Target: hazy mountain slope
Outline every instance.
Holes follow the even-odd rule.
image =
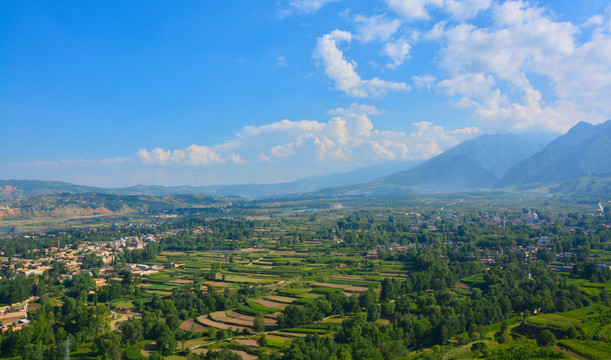
[[[104,188],[76,185],[64,182],[56,181],[26,180],[0,180],[0,200],[16,199],[48,194],[71,193],[85,193],[92,192],[102,194],[125,195],[144,195],[157,196],[183,194],[203,194],[221,196],[238,196],[250,198],[256,198],[279,195],[308,192],[328,187],[368,181],[390,174],[399,170],[412,167],[421,161],[396,161],[379,165],[361,168],[348,172],[317,176],[306,177],[289,183],[261,184],[217,185],[203,186],[177,186],[169,187],[157,185],[139,185],[122,188]]]
[[[607,127],[611,127],[611,121],[603,124],[595,125],[584,122],[580,122],[574,126],[565,134],[560,136],[548,143],[542,151],[566,148],[577,144],[597,134],[602,131]]]
[[[378,183],[413,187],[432,190],[444,190],[466,188],[488,187],[495,183],[507,169],[540,150],[541,146],[535,142],[513,134],[505,134],[503,135],[485,135],[473,140],[462,143],[431,159],[409,170],[400,172],[377,180]]]
[[[52,217],[59,216],[76,216],[124,213],[139,211],[157,211],[181,208],[220,206],[228,204],[227,200],[196,194],[186,194],[159,196],[132,195],[126,196],[92,193],[60,193],[42,195],[26,198],[0,201],[0,219],[37,217],[38,216]]]
[[[95,187],[76,185],[64,182],[56,181],[28,180],[0,180],[0,200],[11,199],[15,199],[23,197],[28,197],[47,194],[64,193],[102,192],[104,189]]]
[[[597,126],[588,127],[581,123],[577,125],[566,134],[555,140],[542,151],[516,165],[506,173],[498,184],[499,187],[522,185],[535,185],[549,183],[559,183],[566,180],[586,176],[597,176],[611,172],[611,120],[606,123]],[[589,133],[591,136],[581,139]],[[591,135],[591,130],[597,130]]]

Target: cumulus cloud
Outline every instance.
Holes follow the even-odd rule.
[[[346,31],[334,30],[334,31],[319,38],[316,45],[312,56],[324,69],[326,75],[335,82],[336,89],[342,91],[350,96],[359,98],[370,97],[383,96],[389,91],[402,91],[409,89],[406,83],[381,80],[377,77],[367,80],[363,80],[355,70],[357,65],[356,62],[347,60],[344,56],[343,52],[337,47],[340,42],[350,42],[352,39],[352,34]]]
[[[450,76],[440,81],[436,87],[439,92],[453,97],[455,105],[474,109],[474,117],[480,120],[487,131],[517,131],[534,130],[563,132],[579,121],[599,122],[611,114],[611,107],[607,96],[611,91],[611,38],[598,17],[589,22],[596,27],[591,38],[582,44],[577,43],[576,35],[580,32],[579,28],[569,22],[555,21],[546,10],[522,1],[506,1],[491,6],[492,22],[486,28],[464,23],[453,25],[445,21],[437,23],[423,38],[443,43],[438,58],[440,68]],[[554,97],[545,98],[532,80],[533,75],[547,79],[552,87]]]
[[[400,15],[407,19],[411,20],[416,19],[429,19],[430,16],[426,8],[431,5],[435,6],[439,6],[443,5],[443,0],[388,0],[387,2],[389,7]]]
[[[327,122],[307,120],[295,121],[285,120],[258,126],[248,126],[235,133],[235,137],[226,143],[213,146],[192,145],[184,149],[172,150],[157,148],[150,151],[143,149],[138,152],[138,157],[143,164],[164,166],[188,165],[194,167],[218,168],[263,166],[280,167],[287,170],[317,168],[326,171],[334,171],[398,159],[410,160],[427,158],[436,155],[445,149],[478,134],[479,130],[473,127],[451,130],[425,122],[416,123],[414,132],[409,133],[376,129],[370,117],[380,112],[374,105],[353,103],[348,106],[335,108],[328,111],[332,117]]]
[[[382,15],[368,16],[358,15],[354,18],[357,25],[357,38],[358,40],[366,43],[375,40],[387,41],[397,30],[401,26],[401,21],[398,19],[389,19]]]
[[[386,56],[390,58],[391,62],[386,65],[386,67],[393,69],[398,67],[403,64],[404,60],[408,57],[411,47],[407,41],[403,37],[393,42],[389,42],[384,45],[383,52]]]
[[[209,166],[215,164],[224,163],[227,161],[221,155],[210,148],[206,146],[196,145],[191,145],[185,149],[171,150],[165,150],[160,148],[156,148],[150,151],[144,149],[138,150],[138,157],[146,164],[156,164],[161,165],[178,164],[182,164],[198,166]]]
[[[296,12],[300,14],[309,14],[317,12],[321,8],[328,3],[333,2],[339,0],[288,0],[288,8],[281,15],[287,15],[291,13]]]
[[[480,12],[489,9],[492,5],[492,0],[445,0],[443,5],[445,11],[451,14],[456,19],[462,21],[469,19],[476,16]]]
[[[355,103],[353,103],[347,108],[339,107],[328,111],[328,114],[333,115],[345,115],[353,113],[360,113],[368,115],[376,115],[380,113],[378,109],[375,106]]]
[[[411,80],[416,88],[425,88],[430,89],[433,84],[436,80],[436,77],[430,74],[424,74],[426,75],[418,76],[413,76]]]
[[[407,20],[430,19],[429,8],[439,8],[450,14],[457,20],[463,21],[476,16],[480,12],[489,9],[492,4],[492,0],[387,0],[388,7]]]
[[[282,162],[289,158],[299,158],[302,163],[336,164],[347,167],[372,164],[376,162],[398,159],[424,159],[438,154],[444,150],[478,134],[480,130],[475,127],[467,127],[462,129],[448,130],[428,122],[421,122],[414,124],[416,131],[407,134],[399,131],[382,131],[375,128],[369,116],[379,113],[374,106],[353,103],[349,107],[332,109],[329,113],[335,116],[327,122],[317,122],[317,126],[310,126],[306,132],[288,134],[286,129],[291,128],[286,122],[283,126],[271,126],[279,130],[275,135],[281,144],[270,147],[258,155],[258,159],[270,162]],[[251,129],[248,134],[262,134],[262,132]],[[245,143],[257,142],[252,139],[244,139]],[[260,127],[269,129],[271,124]]]

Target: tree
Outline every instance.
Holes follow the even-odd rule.
[[[367,307],[367,321],[372,322],[377,321],[380,317],[381,311],[381,307],[376,304],[372,304]]]
[[[25,347],[23,355],[23,359],[30,360],[43,360],[43,352],[42,345],[39,343],[35,344],[29,344]]]
[[[485,342],[480,342],[482,341],[474,343],[471,347],[471,351],[475,353],[476,352],[482,353],[486,352],[487,348],[487,346]]]
[[[542,347],[546,347],[555,345],[557,341],[554,334],[549,330],[545,329],[538,333],[537,338],[536,338],[538,346]]]
[[[96,338],[94,342],[100,354],[104,357],[108,359],[120,359],[121,354],[120,351],[120,336],[115,332],[108,332],[103,335],[97,338]]]
[[[255,331],[257,332],[261,332],[265,331],[265,324],[264,315],[261,313],[257,313],[253,321],[253,326]]]
[[[257,342],[259,345],[259,346],[263,347],[267,346],[267,340],[265,334],[263,334],[258,338]]]
[[[158,351],[163,355],[169,355],[173,353],[176,347],[177,343],[175,338],[175,334],[172,331],[168,330],[162,332],[160,336],[157,340],[156,343]]]

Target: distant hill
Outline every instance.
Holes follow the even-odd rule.
[[[93,193],[59,193],[42,195],[26,198],[0,201],[0,219],[6,219],[23,218],[43,216],[48,217],[97,215],[106,214],[115,214],[146,211],[157,211],[183,208],[224,206],[230,203],[225,199],[195,194],[186,194],[159,196],[131,195],[116,195]]]
[[[541,149],[541,145],[532,140],[513,134],[505,134],[503,135],[484,135],[476,139],[464,142],[425,162],[409,170],[396,173],[376,180],[377,183],[410,188],[427,191],[451,190],[471,188],[479,188],[492,186],[503,175],[505,171],[524,159],[529,157]]]
[[[236,196],[248,198],[258,198],[302,194],[307,197],[315,197],[442,192],[457,192],[496,188],[520,189],[525,188],[540,188],[554,192],[591,194],[608,193],[611,188],[611,120],[603,124],[596,125],[580,122],[565,134],[549,142],[545,147],[536,139],[513,134],[495,135],[484,135],[476,139],[464,142],[433,158],[419,164],[412,162],[394,162],[354,170],[349,172],[303,178],[289,183],[167,187],[155,185],[140,185],[123,188],[108,189],[77,185],[54,181],[24,180],[0,180],[0,200],[29,198],[43,195],[96,193],[105,195],[132,196],[131,203],[106,203],[101,207],[118,212],[123,205],[131,209],[147,209],[158,201],[161,207],[177,201],[177,206],[185,205],[177,198],[181,194],[196,194],[214,196]],[[151,197],[174,196],[174,200],[155,200]],[[139,196],[148,196],[144,204],[136,204]]]
[[[204,186],[174,186],[170,187],[157,185],[139,185],[122,188],[106,188],[77,185],[58,181],[26,180],[0,180],[0,200],[4,200],[26,198],[40,195],[90,193],[118,195],[143,195],[156,196],[186,194],[204,194],[214,196],[236,196],[248,198],[257,198],[289,194],[309,192],[328,187],[374,180],[379,177],[393,173],[399,170],[412,167],[420,162],[397,161],[379,165],[362,168],[347,172],[308,177],[288,183],[262,184],[216,185]]]
[[[64,182],[56,181],[28,180],[0,180],[0,200],[15,199],[40,195],[62,193],[77,193],[96,192],[100,193],[105,191],[105,189],[87,186],[77,185]]]
[[[611,120],[596,126],[583,123],[579,123],[565,134],[554,140],[540,152],[521,162],[507,171],[497,186],[501,187],[514,186],[538,186],[542,184],[559,184],[570,179],[595,176],[596,177],[611,173]]]

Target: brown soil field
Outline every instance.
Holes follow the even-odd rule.
[[[343,289],[349,287],[349,285],[336,284],[330,283],[314,283],[313,286],[325,287],[332,288]]]
[[[231,328],[238,331],[242,331],[246,328],[244,327],[235,325],[231,325],[214,321],[210,319],[206,316],[202,316],[197,318],[198,322],[207,326],[226,330]]]
[[[460,282],[456,284],[457,289],[458,288],[462,288],[468,289],[472,288],[468,285],[464,283]]]
[[[237,339],[233,342],[255,348],[259,348],[260,347],[256,339]]]
[[[252,325],[254,321],[254,316],[245,315],[234,311],[228,311],[227,314],[228,316],[236,319],[240,319],[246,321],[247,321]],[[265,325],[268,326],[277,326],[277,321],[273,319],[268,318],[264,318]]]
[[[181,279],[182,280],[175,279],[175,280],[168,281],[171,283],[190,284],[194,283],[193,282],[193,280]]]
[[[273,301],[284,303],[291,303],[298,299],[290,297],[275,295],[269,295],[271,296],[267,296],[266,299]]]
[[[248,321],[248,320],[231,317],[226,314],[225,311],[217,311],[219,312],[214,312],[209,314],[209,316],[212,320],[228,324],[232,324],[242,326],[248,327],[252,327],[253,325],[253,321]]]
[[[351,286],[343,289],[346,291],[355,292],[363,292],[368,290],[368,288],[367,287],[357,286]]]
[[[256,299],[255,302],[266,307],[271,308],[283,310],[287,305],[288,304],[284,304],[267,300],[263,299]]]
[[[295,251],[284,250],[280,250],[282,251],[276,251],[272,252],[275,254],[286,255],[295,255],[299,253]]]
[[[191,330],[193,326],[193,331],[195,331],[199,332],[207,330],[205,327],[197,323],[193,320],[186,320],[181,324],[179,328],[186,331],[191,331]]]

